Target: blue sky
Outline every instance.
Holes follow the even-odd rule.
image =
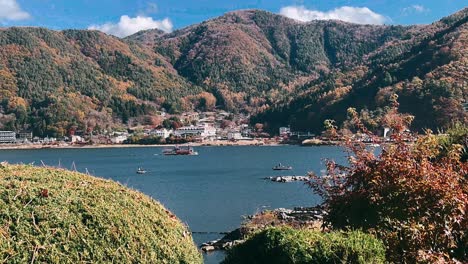
[[[382,24],[428,24],[468,6],[468,0],[325,0],[232,0],[183,0],[177,1],[169,0],[6,0],[0,0],[0,26],[40,26],[55,29],[64,29],[73,28],[84,29],[89,28],[101,30],[114,35],[123,36],[130,34],[137,30],[156,27],[166,31],[170,31],[179,28],[221,15],[226,12],[241,9],[261,9],[285,15],[298,20],[305,21],[316,19],[339,19],[357,23]]]

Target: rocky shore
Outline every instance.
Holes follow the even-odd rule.
[[[269,180],[273,182],[282,183],[288,183],[292,182],[303,181],[303,182],[308,181],[309,177],[305,176],[269,176],[271,177],[266,177],[263,179],[268,180]]]
[[[237,229],[227,234],[223,237],[220,239],[207,242],[202,244],[200,248],[204,252],[208,252],[216,250],[225,250],[229,249],[234,246],[243,242],[244,242],[243,238],[244,236],[242,233],[240,228]]]
[[[292,209],[279,208],[274,210],[269,210],[263,211],[257,214],[248,216],[245,222],[241,226],[241,227],[227,234],[220,239],[207,242],[202,244],[200,247],[203,252],[208,252],[216,250],[227,250],[234,246],[244,242],[247,236],[259,230],[272,226],[289,226],[297,228],[322,229],[323,218],[327,214],[323,207],[319,206],[313,207],[296,207]]]

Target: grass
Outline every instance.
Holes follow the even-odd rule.
[[[295,229],[288,227],[279,227],[274,228],[269,228],[254,234],[244,243],[234,247],[229,251],[223,263],[226,264],[258,263],[281,264],[294,264],[317,263],[329,264],[336,263],[385,263],[385,249],[382,242],[370,235],[358,231],[346,232],[333,232],[325,233],[318,231],[307,229]]]
[[[174,215],[157,202],[145,195],[114,182],[60,169],[47,168],[19,165],[1,164],[0,169],[0,263],[101,263],[105,262],[128,263],[202,263],[202,258],[195,245],[189,231]]]

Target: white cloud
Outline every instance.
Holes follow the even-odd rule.
[[[429,12],[429,9],[423,6],[424,5],[419,5],[415,4],[415,5],[410,6],[402,9],[402,13],[405,15],[408,15],[412,13],[424,13]]]
[[[423,6],[421,5],[413,5],[412,7],[415,11],[419,12],[423,12],[427,9]]]
[[[151,17],[139,16],[132,18],[126,15],[122,15],[118,23],[107,23],[100,25],[92,25],[87,28],[93,30],[98,30],[119,37],[125,37],[135,33],[142,30],[153,29],[159,29],[166,32],[171,32],[173,28],[173,24],[169,18],[166,18],[162,20],[155,20]]]
[[[18,20],[22,20],[30,18],[30,16],[27,12],[23,11],[19,5],[16,1],[17,0],[0,0],[0,21],[5,20],[13,20],[11,21]]]
[[[345,6],[324,12],[321,11],[308,9],[303,6],[289,6],[281,8],[280,13],[281,15],[304,22],[308,22],[314,20],[340,20],[353,23],[362,24],[384,24],[387,20],[387,18],[380,14],[374,12],[366,7],[355,7]]]

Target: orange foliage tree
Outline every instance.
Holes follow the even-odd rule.
[[[468,210],[468,163],[461,159],[461,145],[452,145],[449,151],[442,153],[439,138],[429,132],[414,143],[408,143],[408,136],[404,131],[412,120],[410,117],[397,114],[398,103],[394,99],[391,108],[382,120],[393,129],[392,143],[384,144],[380,153],[348,137],[344,144],[348,154],[348,165],[340,165],[332,161],[327,161],[327,176],[310,175],[309,186],[324,199],[324,203],[329,213],[325,220],[330,227],[341,229],[361,229],[375,234],[384,241],[387,247],[388,259],[395,262],[426,263],[468,262],[468,220],[466,214]],[[367,132],[356,112],[352,110],[348,112],[355,123],[363,132]]]

